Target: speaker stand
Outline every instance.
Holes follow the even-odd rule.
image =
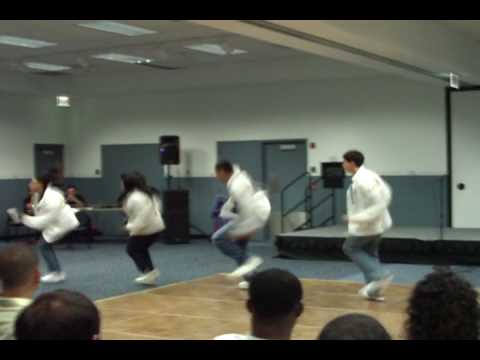
[[[167,165],[167,190],[170,190],[171,188],[171,179],[172,179],[170,170],[170,165]]]

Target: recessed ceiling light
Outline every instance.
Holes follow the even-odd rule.
[[[245,50],[239,49],[235,49],[231,51],[230,55],[238,55],[245,54],[248,52]]]
[[[105,60],[125,63],[132,64],[151,63],[153,61],[150,59],[136,56],[132,56],[123,54],[111,53],[108,53],[104,54],[92,55],[93,58]]]
[[[56,97],[57,102],[57,106],[60,107],[69,107],[71,106],[70,102],[70,98],[69,96],[61,95]]]
[[[97,21],[94,22],[78,24],[78,26],[97,30],[107,32],[119,34],[129,36],[139,36],[143,35],[154,34],[158,32],[146,29],[116,22],[108,21]]]
[[[23,47],[30,48],[40,48],[57,45],[57,44],[49,42],[18,37],[12,36],[0,36],[0,44],[7,45]]]
[[[238,55],[247,53],[247,51],[246,50],[238,49],[234,49],[230,51],[229,51],[220,45],[216,44],[200,44],[196,45],[189,45],[184,47],[193,50],[221,56],[230,55]]]
[[[71,69],[72,68],[68,66],[51,64],[34,62],[25,62],[24,65],[29,68],[31,69],[44,71],[48,71],[57,72],[66,71]]]

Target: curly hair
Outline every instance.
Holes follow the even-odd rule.
[[[410,298],[407,311],[408,317],[405,326],[408,339],[413,340],[477,340],[479,336],[479,328],[480,312],[477,300],[478,294],[470,283],[452,272],[436,272],[428,275],[416,285]]]

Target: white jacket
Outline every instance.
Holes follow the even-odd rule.
[[[128,220],[126,228],[130,235],[131,236],[146,236],[161,232],[166,228],[161,213],[161,203],[159,198],[154,195],[153,198],[143,192],[135,190],[129,194],[124,202],[123,208]]]
[[[347,193],[347,212],[349,221],[348,228],[349,235],[358,236],[364,236],[381,235],[387,230],[392,227],[392,219],[388,210],[392,197],[391,189],[381,177],[372,171],[362,166],[352,178],[352,184]]]
[[[76,228],[80,225],[74,211],[65,201],[64,195],[61,190],[49,185],[45,190],[42,198],[38,203],[33,205],[34,216],[24,215],[23,214],[22,221],[25,226],[41,231],[44,239],[49,243],[53,243],[61,239],[67,234]]]
[[[250,177],[250,176],[236,165],[234,167],[234,172],[227,184],[227,188],[230,196],[229,198],[222,208],[220,213],[220,217],[228,219],[236,218],[240,221],[250,217],[255,216],[264,222],[268,220],[271,212],[271,206],[266,192],[261,190],[256,190]],[[236,209],[236,213],[232,213],[234,208]]]

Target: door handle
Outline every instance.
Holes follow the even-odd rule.
[[[461,191],[465,190],[466,187],[464,183],[458,183],[457,185],[457,189]]]

